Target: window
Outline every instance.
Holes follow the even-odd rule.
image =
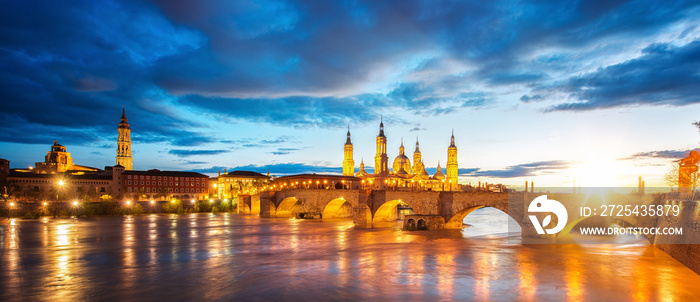
[[[146,176],[146,179],[149,180],[150,178],[150,176]]]
[[[150,185],[150,181],[146,181],[146,185]]]
[[[131,175],[128,175],[128,179],[131,179]]]
[[[150,188],[147,187],[146,190],[146,192],[150,192]]]
[[[173,184],[173,182],[170,182],[169,185],[172,186]]]
[[[128,187],[128,192],[132,192],[132,188],[130,187]]]
[[[161,184],[160,180],[158,183],[159,187]]]
[[[161,180],[161,176],[158,176],[158,180]]]
[[[144,185],[144,181],[141,181],[141,185]]]
[[[129,179],[128,184],[131,185],[131,180],[130,181]]]
[[[175,191],[177,193],[180,191],[176,188]]]

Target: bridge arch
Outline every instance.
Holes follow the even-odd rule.
[[[411,206],[399,199],[394,200],[390,200],[383,203],[373,214],[372,222],[389,222],[394,221],[399,219],[398,214],[398,206],[400,205],[407,206]]]
[[[467,215],[478,209],[485,208],[487,207],[496,209],[506,214],[513,220],[522,228],[522,222],[517,219],[506,209],[504,209],[498,205],[494,206],[482,205],[478,205],[476,206],[469,206],[456,213],[448,219],[446,223],[445,228],[458,229],[463,227],[463,221]]]
[[[322,218],[332,219],[335,218],[352,218],[354,213],[353,212],[353,208],[351,203],[342,197],[336,198],[326,204],[323,210]]]
[[[296,213],[304,212],[303,202],[299,200],[295,197],[286,197],[281,201],[277,207],[275,215],[278,217],[291,217],[296,215]]]

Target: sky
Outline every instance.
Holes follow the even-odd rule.
[[[456,138],[461,183],[489,182],[520,186],[527,180],[543,186],[628,186],[636,186],[638,176],[643,176],[648,186],[667,186],[663,179],[671,163],[699,146],[700,134],[692,123],[700,119],[700,3],[696,1],[268,1],[104,0],[100,1],[3,1],[0,20],[0,157],[10,160],[12,168],[26,168],[43,159],[54,139],[69,149],[76,164],[99,167],[115,165],[117,126],[124,106],[132,130],[134,169],[191,170],[213,175],[222,170],[243,169],[278,175],[298,173],[341,173],[346,131],[350,128],[357,168],[362,160],[371,172],[379,123],[383,117],[391,166],[402,139],[410,159],[417,139],[428,171],[433,174],[439,161],[444,172],[452,130]]]

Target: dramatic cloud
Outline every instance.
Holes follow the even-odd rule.
[[[651,158],[674,159],[680,159],[686,157],[693,149],[689,150],[668,150],[654,151],[642,152],[636,153],[631,156],[627,158],[623,158],[622,160],[637,159]]]
[[[548,90],[557,90],[567,94],[577,102],[558,104],[547,109],[547,111],[581,111],[624,106],[653,105],[670,105],[677,106],[700,103],[700,72],[700,41],[694,41],[685,45],[678,47],[665,43],[653,44],[643,50],[643,55],[638,58],[600,69],[594,72],[570,78],[563,83],[544,88]],[[521,100],[534,100],[537,96],[530,97],[524,96]]]
[[[195,147],[204,151],[255,149],[265,155],[294,155],[298,143],[285,136],[292,129],[306,131],[374,122],[383,114],[385,120],[420,131],[437,126],[424,121],[438,116],[450,119],[475,117],[480,120],[498,120],[504,110],[582,111],[631,106],[680,106],[699,103],[700,87],[700,3],[696,1],[553,1],[522,2],[504,1],[332,1],[276,0],[247,1],[117,0],[37,1],[7,1],[0,12],[0,142],[49,145],[55,138],[67,145],[102,146],[115,143],[121,107],[125,105],[134,140],[147,149],[171,150],[170,155],[181,157],[196,156]],[[535,172],[532,167],[516,166],[494,171],[464,171],[474,175],[520,175]],[[272,133],[272,137],[241,138]]]
[[[228,152],[229,151],[223,150],[188,150],[178,149],[168,150],[168,154],[170,154],[174,155],[178,157],[186,157],[202,155],[213,155],[220,154]]]
[[[571,163],[567,161],[557,160],[550,161],[545,161],[535,162],[511,166],[509,166],[501,170],[484,170],[478,169],[462,174],[461,170],[459,174],[465,176],[488,177],[502,178],[525,177],[529,177],[558,170],[567,169],[571,167]]]

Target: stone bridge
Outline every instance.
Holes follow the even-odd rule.
[[[513,193],[471,192],[396,191],[374,190],[329,190],[289,189],[275,192],[266,192],[256,195],[239,195],[238,212],[269,217],[285,217],[294,216],[298,213],[319,213],[323,219],[336,218],[353,218],[355,225],[364,225],[397,220],[399,207],[411,207],[417,216],[426,216],[425,221],[434,221],[439,228],[461,228],[463,219],[470,213],[479,208],[488,207],[499,209],[511,217],[521,226],[523,238],[560,238],[574,229],[577,225],[608,226],[615,224],[625,227],[684,227],[683,238],[658,235],[645,236],[648,241],[700,274],[700,244],[686,244],[690,243],[700,243],[700,207],[697,200],[686,200],[670,194],[590,194],[517,192]],[[569,215],[567,224],[562,231],[554,235],[537,235],[530,219],[527,209],[531,201],[541,195],[547,195],[549,199],[557,200],[565,206]],[[614,214],[610,217],[600,217],[603,207],[622,204],[632,206],[669,205],[677,205],[680,210],[679,215],[663,216],[617,215],[618,209],[613,210]],[[586,207],[596,211],[596,215],[582,215],[580,207]],[[535,213],[540,222],[548,213]],[[557,224],[556,216],[554,216],[551,226]]]
[[[265,192],[255,195],[245,195],[239,196],[238,213],[259,215],[269,217],[287,217],[294,216],[298,213],[319,213],[324,218],[352,218],[356,224],[361,225],[398,220],[398,206],[411,207],[416,214],[438,216],[442,217],[442,226],[449,228],[461,228],[464,217],[476,209],[484,207],[494,207],[510,215],[518,222],[522,221],[522,208],[509,211],[508,206],[509,194],[501,193],[476,192],[472,193],[465,192],[403,191],[369,190],[337,190],[290,189],[274,192]],[[519,195],[522,200],[522,194],[510,194],[511,198]]]

